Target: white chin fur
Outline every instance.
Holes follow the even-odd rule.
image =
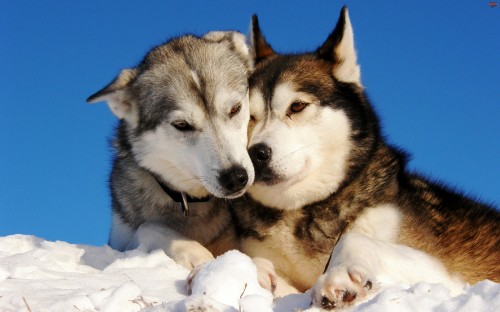
[[[304,206],[324,199],[337,190],[343,177],[331,177],[330,181],[327,184],[322,178],[311,175],[306,178],[295,183],[291,187],[287,181],[272,185],[269,185],[259,182],[250,187],[248,191],[253,198],[262,204],[269,207],[286,210],[298,209]]]

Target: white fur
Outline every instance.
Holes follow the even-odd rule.
[[[111,228],[108,245],[114,249],[121,250],[125,250],[130,241],[134,234],[134,231],[126,224],[122,222],[119,215],[114,212],[112,212],[112,219]]]
[[[393,205],[387,204],[371,208],[366,209],[361,215],[357,217],[352,227],[351,232],[354,232],[362,234],[368,237],[387,242],[395,242],[399,233],[401,218],[400,212]]]
[[[319,106],[319,101],[312,95],[296,91],[290,84],[283,84],[276,87],[271,105],[273,109],[268,119],[264,120],[264,101],[261,93],[256,90],[251,90],[252,113],[256,118],[257,122],[252,132],[249,146],[259,143],[266,143],[272,150],[272,158],[269,166],[279,175],[280,181],[273,185],[257,182],[248,191],[264,205],[281,209],[297,209],[309,203],[323,199],[336,190],[341,182],[345,177],[345,170],[344,166],[351,146],[349,139],[350,125],[347,117],[343,111]],[[286,114],[289,107],[295,101],[310,103],[301,113],[288,116]]]
[[[195,72],[197,71],[191,70],[190,72],[194,82],[195,82],[195,84],[199,91],[200,89],[201,91],[201,86],[199,77],[197,73]]]

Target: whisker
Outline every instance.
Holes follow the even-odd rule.
[[[277,159],[277,161],[280,161],[285,158],[288,157],[293,154],[307,148],[312,146],[318,143],[320,141],[316,141],[309,144],[303,146],[283,156]]]

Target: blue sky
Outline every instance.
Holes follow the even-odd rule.
[[[12,234],[30,234],[48,239],[95,245],[106,244],[110,222],[110,200],[107,185],[112,156],[108,142],[117,121],[104,103],[87,105],[85,99],[113,79],[120,69],[136,65],[148,49],[172,37],[187,33],[202,34],[211,30],[232,29],[247,32],[250,16],[257,12],[264,34],[276,51],[297,52],[312,50],[320,45],[335,26],[341,5],[347,4],[351,15],[364,85],[383,122],[384,132],[390,142],[404,148],[414,156],[409,167],[490,203],[500,204],[500,7],[490,8],[487,1],[478,0],[456,1],[235,1],[212,1],[1,1],[0,6],[0,236]]]

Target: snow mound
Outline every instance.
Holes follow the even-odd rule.
[[[309,308],[310,298],[308,293],[291,295],[271,301],[270,294],[258,285],[255,267],[248,257],[236,251],[230,251],[202,268],[195,278],[192,297],[187,295],[186,282],[189,272],[169,258],[161,251],[146,253],[136,250],[125,252],[118,252],[106,246],[100,247],[71,244],[59,241],[51,242],[32,236],[14,235],[0,238],[0,311],[209,311],[233,312],[238,311],[256,312],[275,311],[283,312],[294,311],[321,311],[315,308]],[[500,311],[500,284],[484,281],[466,289],[464,294],[453,297],[443,285],[420,283],[407,288],[403,285],[387,289],[368,301],[354,308],[355,311]]]

